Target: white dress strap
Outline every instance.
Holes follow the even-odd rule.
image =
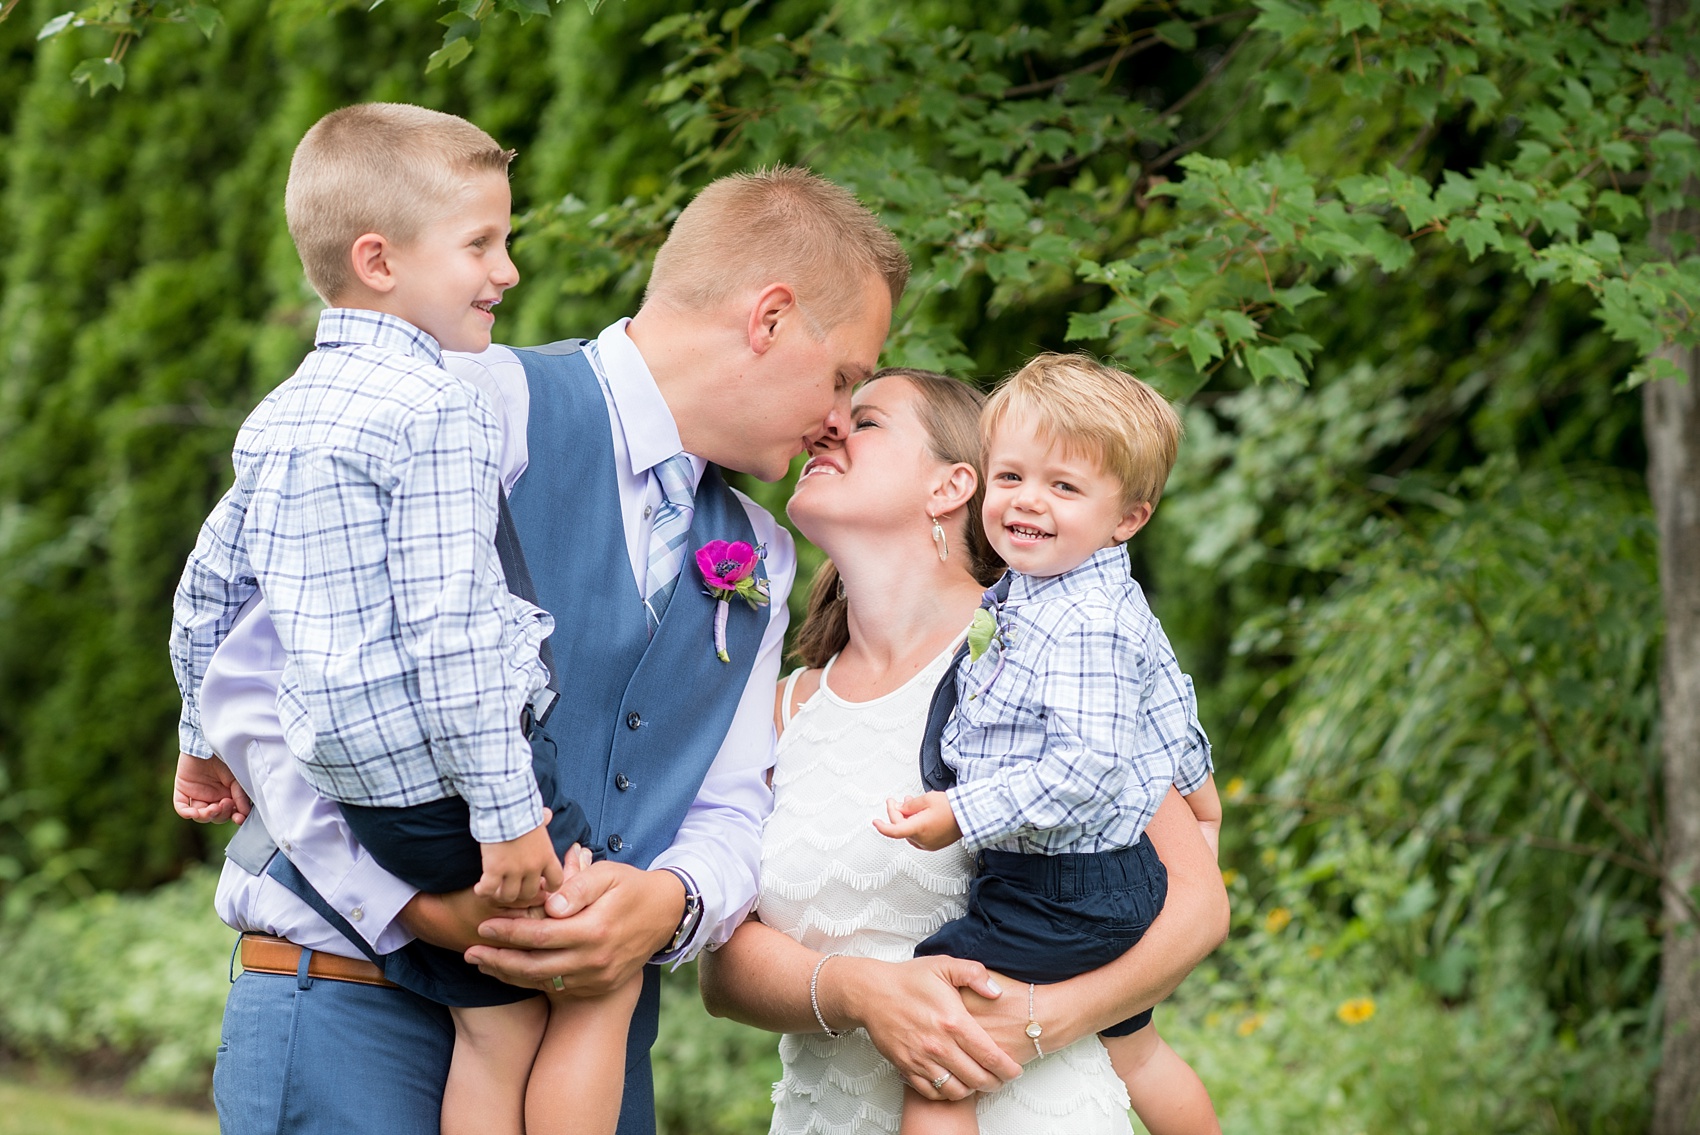
[[[800,667],[792,672],[785,681],[781,710],[781,723],[788,728],[791,722],[793,714],[794,690],[799,679],[806,671],[808,667]]]

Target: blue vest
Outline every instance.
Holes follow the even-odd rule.
[[[769,619],[769,612],[734,599],[726,632],[730,663],[717,659],[712,638],[716,602],[705,593],[693,552],[710,540],[757,542],[746,511],[716,466],[708,465],[696,492],[693,522],[680,580],[652,640],[625,541],[608,410],[600,383],[576,340],[515,352],[524,365],[530,392],[527,468],[508,498],[541,605],[557,620],[552,642],[561,695],[545,726],[533,733],[534,760],[546,805],[560,799],[578,802],[594,834],[595,848],[612,860],[643,868],[670,845],[732,723]]]

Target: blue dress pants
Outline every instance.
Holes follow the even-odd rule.
[[[306,977],[308,951],[304,951],[298,976],[242,973],[227,998],[214,1074],[214,1096],[223,1135],[436,1135],[455,1033],[447,1009],[404,990]],[[654,1135],[655,1124],[649,1052],[657,1024],[659,971],[646,967],[643,993],[632,1023],[623,1107],[617,1135]]]

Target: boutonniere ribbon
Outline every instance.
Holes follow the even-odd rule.
[[[765,555],[765,546],[757,547],[742,541],[730,542],[715,540],[696,550],[696,562],[706,582],[705,593],[717,601],[713,634],[716,655],[722,663],[731,661],[725,644],[730,602],[733,597],[743,598],[755,610],[770,603],[767,580],[756,578],[755,571],[758,563]]]

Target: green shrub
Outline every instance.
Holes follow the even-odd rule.
[[[117,1057],[133,1069],[128,1084],[140,1093],[181,1096],[204,1092],[209,1084],[235,935],[215,918],[211,906],[216,873],[201,868],[142,897],[101,894],[0,929],[0,1043],[26,1058],[74,1062],[94,1056]]]

